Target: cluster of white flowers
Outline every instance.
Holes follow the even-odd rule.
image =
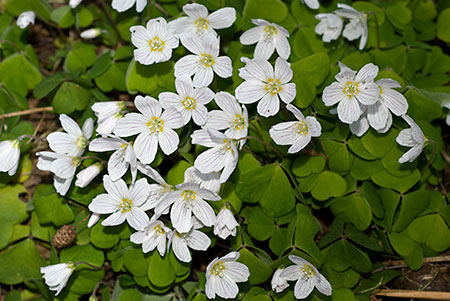
[[[390,129],[393,120],[392,113],[397,116],[400,116],[410,125],[411,129],[402,130],[397,138],[397,142],[403,146],[414,147],[399,159],[399,163],[412,162],[419,156],[423,148],[428,140],[414,121],[407,115],[408,105],[406,98],[393,88],[401,88],[401,85],[395,80],[388,78],[384,78],[374,81],[378,74],[378,67],[371,63],[365,65],[357,72],[347,67],[339,61],[340,71],[335,77],[336,81],[324,89],[322,99],[326,106],[331,106],[337,104],[337,113],[338,117],[341,121],[350,125],[350,129],[352,133],[358,136],[362,136],[371,127],[379,133],[385,133]],[[332,112],[336,112],[333,108]]]
[[[339,2],[338,7],[339,8],[332,13],[325,13],[317,14],[315,18],[321,21],[316,25],[315,30],[316,34],[323,35],[323,42],[329,42],[338,39],[341,34],[350,41],[360,38],[359,49],[362,50],[366,45],[368,37],[367,15],[360,12],[348,5],[340,3]],[[344,26],[344,19],[348,19],[349,22]]]

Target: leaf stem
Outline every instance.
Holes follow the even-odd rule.
[[[257,141],[265,146],[266,146],[273,150],[280,159],[283,160],[284,158],[283,154],[271,144],[258,137],[252,136],[247,136],[236,139],[238,141],[246,139],[249,139]]]

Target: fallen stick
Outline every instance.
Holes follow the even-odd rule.
[[[8,113],[1,115],[0,114],[0,119],[11,118],[9,117],[21,116],[35,113],[44,112],[48,112],[53,111],[53,107],[49,106],[50,107],[40,107],[26,110]]]
[[[425,291],[408,290],[394,289],[384,289],[380,290],[374,291],[373,296],[382,296],[398,298],[419,298],[433,300],[450,300],[450,292]]]

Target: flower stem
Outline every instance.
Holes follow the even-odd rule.
[[[283,154],[271,144],[258,137],[252,136],[247,136],[236,139],[238,141],[246,139],[249,139],[257,141],[265,146],[266,146],[273,150],[280,159],[283,160],[284,158]]]
[[[102,267],[100,267],[96,266],[84,261],[79,261],[75,263],[76,265],[83,264],[88,265],[88,266],[93,268],[96,269],[102,269]]]

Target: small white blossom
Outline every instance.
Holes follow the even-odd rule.
[[[175,83],[177,94],[170,92],[164,92],[159,94],[159,99],[163,109],[174,108],[182,114],[183,120],[185,125],[189,122],[192,117],[194,123],[200,126],[204,125],[206,121],[208,112],[205,106],[207,104],[211,101],[214,96],[214,92],[210,89],[206,87],[194,88],[192,81],[188,76],[184,78],[179,78],[175,79]]]
[[[71,275],[76,268],[75,264],[71,262],[67,263],[63,263],[41,267],[40,271],[43,275],[45,282],[49,287],[49,289],[55,291],[55,295],[58,295],[66,285]]]
[[[379,90],[378,85],[373,82],[378,73],[378,67],[371,63],[365,65],[357,73],[340,62],[341,71],[334,77],[337,81],[326,87],[323,92],[322,99],[326,106],[331,106],[339,102],[337,109],[338,117],[342,122],[350,124],[358,120],[363,112],[360,105],[372,105],[378,100]]]
[[[211,191],[205,189],[201,189],[198,184],[190,183],[184,183],[176,186],[177,190],[169,193],[162,199],[155,209],[155,214],[161,214],[164,212],[173,204],[170,213],[171,221],[174,228],[180,233],[182,233],[190,231],[194,223],[193,215],[204,225],[208,227],[213,226],[216,220],[216,218],[213,208],[204,200],[217,201],[221,199],[219,195]]]
[[[177,133],[173,129],[179,128],[183,126],[183,122],[182,115],[175,109],[171,108],[162,112],[161,104],[154,98],[148,96],[144,97],[138,95],[135,99],[135,105],[140,113],[129,113],[119,120],[114,130],[115,134],[121,137],[128,137],[138,134],[133,146],[137,157],[142,163],[149,164],[154,161],[159,145],[164,153],[168,156],[177,150],[179,142],[179,138]]]
[[[147,4],[147,0],[113,0],[111,5],[113,9],[114,9],[119,12],[123,12],[131,8],[136,2],[136,11],[139,13],[143,11]]]
[[[203,38],[189,37],[184,40],[183,45],[193,54],[187,55],[178,60],[174,66],[175,74],[177,78],[194,75],[193,80],[193,85],[196,87],[205,87],[210,85],[213,80],[214,74],[215,73],[222,78],[229,78],[232,74],[232,63],[230,58],[226,56],[219,56],[219,48],[220,40],[212,35],[208,35]]]
[[[294,255],[289,255],[289,259],[296,264],[287,267],[280,273],[280,277],[285,279],[289,281],[296,281],[294,289],[294,294],[297,299],[304,299],[312,292],[315,286],[323,295],[330,296],[332,292],[332,288],[330,284],[326,278],[310,263],[302,258]]]
[[[272,126],[269,132],[272,139],[279,145],[293,145],[288,149],[288,153],[295,153],[303,149],[310,141],[312,137],[317,137],[321,135],[321,125],[314,117],[310,116],[305,118],[299,109],[292,105],[289,104],[285,107],[294,114],[298,121],[283,122]]]
[[[200,37],[204,37],[204,35],[211,34],[216,38],[217,34],[214,29],[221,29],[230,27],[236,19],[236,12],[234,8],[230,7],[221,8],[210,14],[205,6],[195,3],[187,4],[182,7],[187,16],[176,19],[169,23],[169,27],[174,33],[179,35],[184,46],[185,37],[195,36]]]
[[[83,0],[70,0],[69,2],[69,6],[72,8],[76,8],[82,1]]]
[[[123,113],[126,108],[126,104],[122,101],[108,101],[104,102],[97,102],[92,105],[91,108],[94,112],[97,118],[98,126],[96,130],[99,134],[103,135],[107,135],[111,134],[118,120],[123,117]]]
[[[102,31],[100,28],[91,28],[86,30],[85,30],[80,33],[80,37],[84,39],[93,39],[101,35]]]
[[[142,64],[147,65],[168,61],[172,55],[172,49],[178,47],[178,40],[172,32],[168,28],[167,21],[163,18],[159,17],[159,18],[148,20],[146,27],[142,26],[134,26],[130,27],[132,44],[138,48],[134,50],[134,56],[135,60]]]
[[[240,106],[235,97],[227,92],[219,92],[214,97],[216,103],[221,110],[213,110],[208,113],[208,119],[204,127],[218,130],[222,130],[226,129],[225,134],[227,136],[234,139],[239,139],[247,136],[248,130],[248,113],[246,108],[244,105]],[[239,141],[241,150],[245,143],[245,139]]]
[[[278,113],[280,105],[280,98],[284,103],[288,104],[292,102],[296,95],[296,87],[295,83],[290,83],[293,76],[293,72],[288,62],[281,58],[277,58],[274,69],[268,61],[255,59],[248,62],[245,67],[246,72],[252,76],[245,78],[245,81],[238,86],[235,91],[237,100],[241,103],[248,104],[259,101],[257,108],[258,114],[265,117],[273,116]]]
[[[101,216],[101,215],[96,213],[92,213],[89,219],[87,226],[89,228],[93,227],[99,220]]]
[[[325,13],[321,14],[317,14],[314,18],[321,21],[316,25],[315,30],[316,33],[323,36],[322,38],[324,42],[330,42],[337,39],[340,35],[342,31],[343,26],[343,22],[341,18],[335,14]]]
[[[166,249],[166,244],[168,236],[172,232],[169,228],[164,225],[164,223],[158,220],[153,220],[143,229],[137,232],[133,233],[130,237],[130,241],[136,244],[142,244],[143,253],[147,253],[157,248],[160,255],[164,256]]]
[[[169,241],[169,249],[172,245],[172,249],[175,255],[180,261],[185,262],[190,262],[192,259],[188,248],[195,250],[203,251],[207,250],[211,243],[210,237],[204,233],[196,229],[203,227],[203,225],[194,222],[194,225],[190,231],[185,233],[180,233],[175,230],[170,234]]]
[[[100,173],[102,169],[102,165],[99,163],[95,163],[86,168],[81,171],[76,175],[77,179],[75,182],[75,185],[81,188],[83,188],[90,184],[93,179]]]
[[[226,239],[229,235],[236,236],[237,229],[236,229],[239,225],[234,217],[234,216],[230,209],[229,210],[226,206],[221,209],[221,210],[218,215],[217,215],[213,233],[223,239]]]
[[[319,9],[320,5],[318,0],[301,0],[301,2],[306,4],[310,9],[314,9],[315,10]]]
[[[215,193],[219,193],[221,188],[220,176],[219,172],[203,173],[193,166],[186,169],[184,175],[184,182],[189,183],[194,183],[198,184],[202,188],[211,191]]]
[[[239,292],[239,289],[236,283],[241,282],[246,282],[250,274],[248,267],[242,263],[236,262],[240,255],[238,252],[230,252],[230,253],[220,258],[216,258],[207,266],[205,276],[206,274],[206,281],[205,288],[206,294],[209,299],[213,299],[217,296],[224,298],[235,298]]]
[[[34,26],[35,20],[35,15],[34,11],[27,11],[23,12],[19,15],[17,20],[17,24],[21,29],[25,29],[27,27],[31,24],[33,24]]]
[[[146,211],[155,208],[167,194],[175,190],[174,186],[167,183],[161,175],[154,169],[148,165],[145,165],[141,163],[138,163],[138,170],[145,175],[149,177],[157,183],[149,184],[149,196],[147,200],[141,208]],[[160,214],[167,214],[169,211],[167,207],[167,210]]]
[[[284,28],[274,23],[270,23],[262,19],[252,19],[252,23],[258,26],[249,29],[242,34],[240,38],[241,45],[249,45],[257,43],[254,53],[254,57],[257,59],[268,60],[272,55],[275,49],[281,58],[286,60],[290,57],[291,49],[287,39],[289,36],[289,32]]]
[[[345,4],[339,3],[338,6],[339,9],[334,12],[336,15],[347,18],[351,21],[346,24],[342,35],[350,41],[356,40],[356,39],[360,38],[359,49],[362,50],[366,45],[368,37],[368,28],[367,23],[366,16],[350,6]]]
[[[82,129],[81,129],[75,121],[65,114],[61,114],[59,119],[65,132],[54,132],[50,133],[47,137],[50,149],[57,153],[66,154],[73,157],[77,157],[82,155],[86,147],[89,143],[88,139],[92,136],[94,126],[92,118],[88,118],[84,123]]]
[[[95,139],[90,143],[89,148],[90,151],[98,152],[115,151],[110,157],[107,164],[108,173],[112,181],[115,181],[121,178],[126,172],[130,168],[132,179],[133,184],[137,174],[137,159],[132,145],[128,142],[120,138],[112,136],[107,137],[103,137]]]
[[[349,125],[350,131],[355,135],[359,137],[366,133],[370,126],[367,117],[367,106],[362,106],[363,113],[362,114],[358,120],[354,122]]]
[[[281,292],[289,286],[289,285],[286,279],[282,278],[280,275],[284,270],[284,268],[278,268],[274,273],[272,278],[271,283],[272,290],[276,292],[276,293],[280,293]]]
[[[20,141],[17,139],[13,140],[6,140],[0,142],[0,172],[8,172],[8,175],[11,176],[15,174],[17,170],[19,164],[20,154]]]
[[[411,128],[401,130],[396,139],[397,143],[403,146],[412,148],[406,152],[398,161],[400,163],[412,162],[419,156],[428,140],[424,135],[422,131],[419,126],[415,123],[411,117],[407,115],[403,115],[402,117],[408,124]]]
[[[126,219],[130,226],[137,230],[140,230],[148,224],[149,220],[148,216],[140,206],[144,204],[149,194],[149,186],[145,178],[139,180],[128,190],[126,183],[121,179],[113,182],[108,175],[105,175],[103,179],[105,189],[107,193],[101,194],[95,197],[89,205],[89,211],[99,214],[112,214],[102,222],[102,225],[107,226],[114,226],[122,224]]]
[[[237,164],[239,155],[236,145],[236,141],[230,138],[224,134],[216,130],[205,128],[206,129],[196,130],[191,136],[193,144],[198,144],[210,148],[210,149],[200,154],[195,160],[194,165],[200,172],[205,173],[218,172],[222,170],[220,181],[222,183],[226,182],[234,170]]]

